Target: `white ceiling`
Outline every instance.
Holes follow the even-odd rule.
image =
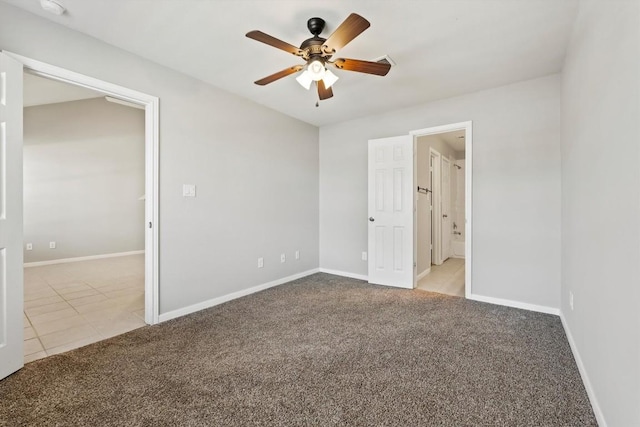
[[[439,137],[446,143],[451,146],[454,151],[461,153],[465,151],[465,130],[461,130],[457,131],[454,131],[436,135]]]
[[[100,97],[104,97],[104,94],[77,86],[48,79],[26,73],[24,74],[23,101],[25,107],[41,105],[64,102]]]
[[[410,106],[560,72],[579,0],[399,0],[395,1],[369,0],[210,0],[206,1],[186,0],[57,0],[67,8],[67,13],[58,17],[42,10],[38,0],[1,0],[166,66],[182,72],[311,124],[322,125]],[[353,11],[371,21],[372,26],[334,56],[372,60],[387,54],[398,64],[384,77],[337,70],[340,79],[334,86],[334,97],[321,103],[315,109],[316,93],[305,90],[290,76],[263,87],[254,85],[253,81],[301,62],[299,58],[245,37],[246,32],[257,29],[297,46],[311,35],[306,28],[307,18],[318,16],[328,21],[323,34],[325,38]]]

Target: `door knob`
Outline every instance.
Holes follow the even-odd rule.
[[[375,220],[373,217],[369,217],[369,221],[372,222],[376,221]]]

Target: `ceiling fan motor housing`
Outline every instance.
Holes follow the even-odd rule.
[[[323,46],[326,40],[321,37],[315,36],[306,40],[301,44],[300,48],[303,52],[302,59],[309,60],[309,58],[327,56],[324,53]]]
[[[321,59],[323,61],[330,58],[330,55],[327,55],[323,48],[326,39],[318,36],[324,30],[325,22],[322,18],[317,17],[313,17],[308,20],[307,25],[308,29],[314,36],[302,42],[300,48],[303,52],[302,58],[308,61],[315,58]]]

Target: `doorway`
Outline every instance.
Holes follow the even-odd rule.
[[[472,250],[472,179],[472,121],[412,131],[405,135],[368,140],[368,216],[362,220],[368,222],[368,283],[411,289],[416,287],[419,274],[427,275],[431,258],[437,266],[447,260],[442,258],[442,239],[438,237],[442,223],[442,207],[439,187],[442,183],[441,174],[431,182],[417,177],[417,138],[425,136],[457,131],[464,132],[465,169],[464,184],[464,214],[456,223],[456,231],[464,227],[464,296],[470,298],[472,288]],[[418,239],[418,206],[426,201],[431,205],[430,218],[437,215],[440,220],[434,222],[433,232],[429,226],[432,241],[429,247],[431,254],[418,270],[419,259],[417,242],[426,238]],[[430,152],[434,175],[442,166],[442,155],[434,149]],[[456,159],[452,157],[445,160],[445,167],[451,168]],[[451,241],[445,247],[448,257],[454,247]],[[445,222],[448,232],[453,229],[453,221]],[[451,206],[444,212],[449,218]],[[449,170],[449,188],[452,175]],[[426,200],[421,194],[428,195]]]
[[[471,122],[436,127],[413,132],[414,138],[416,194],[415,201],[415,264],[414,287],[424,290],[468,298],[471,293],[471,193],[472,186],[471,163]]]
[[[3,344],[0,348],[0,355],[5,362],[0,370],[0,379],[21,368],[24,362],[23,337],[23,236],[22,195],[23,191],[22,160],[23,71],[51,79],[90,89],[119,100],[133,103],[144,107],[144,161],[145,165],[144,236],[145,245],[144,262],[144,319],[147,324],[158,323],[159,302],[158,297],[158,180],[159,99],[155,97],[12,53],[4,51],[0,53],[0,64],[3,90],[0,96],[0,111],[2,118],[2,142],[7,148],[6,164],[12,166],[6,170],[6,183],[7,191],[2,206],[9,214],[0,218],[0,226],[12,231],[8,234],[3,232],[2,268],[6,274],[0,284],[7,302],[0,310],[0,315],[5,325],[5,334],[0,337]]]
[[[465,152],[465,130],[461,130],[416,137],[416,175],[418,187],[416,202],[416,228],[417,264],[416,287],[423,290],[464,297],[464,234],[460,231],[465,221],[464,202],[464,176],[458,172],[463,170],[459,163],[464,164]],[[458,249],[461,244],[462,248],[461,254]]]
[[[82,346],[144,326],[144,199],[145,183],[144,160],[144,108],[135,104],[125,105],[96,91],[25,73],[23,79],[23,190],[24,258],[24,351],[25,363]]]

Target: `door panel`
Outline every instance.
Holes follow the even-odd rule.
[[[413,261],[413,141],[411,135],[397,137],[369,140],[369,192],[368,212],[369,216],[368,250],[370,255],[368,267],[369,283],[408,288],[413,288],[413,278],[414,274]]]
[[[23,241],[22,148],[23,73],[22,64],[0,52],[0,380],[23,367],[23,258],[22,245]]]

